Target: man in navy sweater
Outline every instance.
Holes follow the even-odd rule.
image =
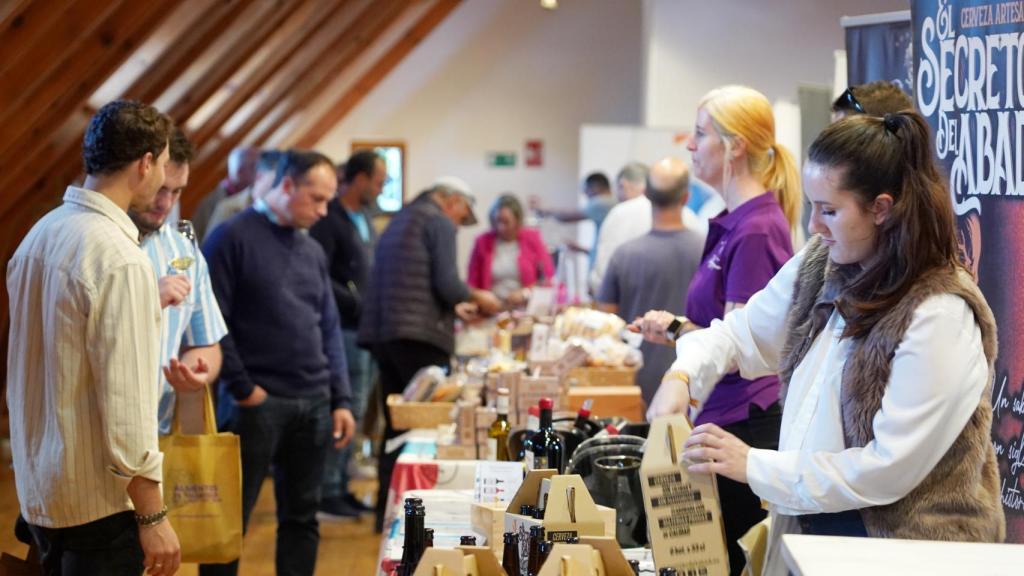
[[[289,150],[280,158],[274,188],[265,197],[215,230],[204,244],[214,291],[231,334],[221,341],[224,356],[219,407],[220,423],[240,436],[243,477],[243,522],[246,526],[263,481],[273,463],[278,522],[276,566],[277,575],[313,575],[320,533],[316,516],[325,461],[330,446],[346,446],[355,429],[341,329],[322,248],[304,232],[326,214],[327,204],[336,196],[336,174],[330,159],[316,152]],[[201,566],[201,575],[238,574],[237,563]]]

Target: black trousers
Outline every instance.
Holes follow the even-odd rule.
[[[138,527],[132,511],[126,511],[78,526],[54,529],[28,524],[32,537],[39,550],[44,572],[48,576],[140,576],[144,568],[143,564],[144,556],[139,539]]]
[[[761,508],[760,498],[753,493],[748,484],[739,483],[719,475],[717,481],[730,565],[730,573],[734,576],[740,575],[745,565],[745,557],[737,542],[748,530],[766,517],[768,512]],[[722,427],[753,448],[777,450],[781,423],[782,411],[779,403],[775,403],[763,410],[758,405],[750,404],[749,419]]]
[[[320,503],[323,472],[333,431],[333,421],[328,398],[289,398],[269,395],[264,403],[253,407],[236,407],[238,414],[232,421],[232,429],[240,438],[242,472],[243,528],[247,529],[249,520],[268,472],[273,469],[274,492],[278,524],[276,544],[275,568],[277,576],[313,576],[315,568],[319,541],[319,526],[316,516]],[[200,565],[200,576],[234,576],[240,572],[238,560],[230,563]]]
[[[385,400],[389,394],[400,394],[417,372],[424,367],[433,366],[450,366],[450,355],[439,347],[423,342],[408,340],[396,340],[375,345],[372,351],[378,366],[382,391],[381,397]],[[400,432],[393,429],[389,411],[385,408],[384,413],[386,425],[385,430],[385,442],[381,442],[380,452],[378,456],[378,478],[379,482],[375,526],[377,533],[382,531],[388,491],[390,485],[392,472],[400,452],[396,451],[390,454],[385,453],[384,445],[387,440],[398,436]]]

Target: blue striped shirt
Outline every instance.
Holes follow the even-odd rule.
[[[172,259],[183,256],[193,256],[195,260],[184,273],[188,276],[192,287],[185,301],[178,305],[171,305],[162,309],[161,346],[161,367],[168,365],[171,358],[177,358],[182,347],[186,348],[212,345],[219,342],[227,333],[227,328],[212,290],[206,261],[201,252],[196,252],[189,241],[173,227],[166,223],[158,231],[143,238],[141,246],[148,256],[153,265],[158,279],[171,274],[181,274],[169,265]],[[165,434],[170,432],[174,411],[176,394],[160,370],[159,377],[162,389],[158,412],[160,433]]]

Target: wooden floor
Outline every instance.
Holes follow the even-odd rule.
[[[380,537],[373,533],[373,520],[371,515],[354,522],[336,523],[321,522],[321,539],[316,574],[320,576],[371,576],[375,574]],[[272,483],[268,480],[262,491],[245,540],[240,576],[273,576],[276,526]],[[0,472],[0,550],[23,558],[28,548],[16,540],[13,533],[13,527],[18,514],[18,506],[13,474],[5,465]],[[375,483],[363,482],[351,487],[360,496],[371,493],[375,488]],[[193,565],[186,565],[177,573],[182,576],[197,576],[197,568]]]

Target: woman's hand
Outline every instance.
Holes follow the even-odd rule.
[[[659,387],[651,402],[646,415],[649,422],[658,417],[676,414],[688,415],[689,408],[692,404],[689,392],[689,376],[679,371],[671,371],[665,374]]]
[[[747,483],[747,459],[750,447],[735,436],[714,424],[703,424],[694,428],[684,445],[683,458],[691,463],[688,467],[689,472],[718,474],[738,482]]]
[[[667,328],[675,318],[675,315],[666,311],[649,311],[641,318],[637,318],[627,327],[631,332],[643,334],[644,340],[649,342],[671,346],[673,343],[666,335]]]

